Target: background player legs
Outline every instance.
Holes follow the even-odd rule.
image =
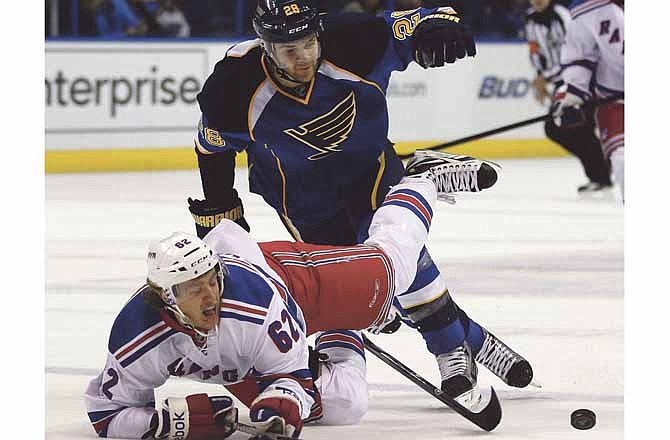
[[[576,127],[563,127],[557,126],[552,118],[548,119],[545,125],[545,132],[548,138],[560,145],[579,159],[586,175],[590,183],[579,187],[578,192],[603,189],[599,187],[610,187],[612,184],[610,177],[610,167],[608,162],[604,157],[600,143],[594,132],[594,122],[592,116],[588,116],[586,124]]]
[[[600,140],[605,157],[609,157],[612,163],[612,167],[616,181],[620,188],[622,201],[625,200],[624,191],[625,160],[624,159],[624,101],[617,101],[601,105],[596,109],[595,116],[598,126],[600,134]]]

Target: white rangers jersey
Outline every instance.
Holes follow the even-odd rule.
[[[154,389],[165,383],[170,376],[185,377],[201,382],[229,385],[251,377],[258,383],[261,394],[279,387],[291,391],[300,402],[302,418],[307,418],[315,397],[312,378],[308,367],[308,351],[303,313],[290,295],[280,278],[272,275],[262,268],[240,257],[229,255],[219,255],[229,272],[224,279],[225,291],[220,310],[219,328],[210,332],[205,342],[200,344],[165,312],[154,309],[143,300],[146,286],[137,291],[124,306],[114,322],[109,339],[107,362],[102,372],[90,382],[85,395],[85,402],[90,420],[100,437],[140,438],[149,431],[151,418],[154,412]]]
[[[622,0],[575,0],[571,5],[570,10],[573,21],[568,27],[566,35],[566,41],[561,52],[561,63],[564,68],[562,76],[565,82],[574,87],[586,97],[590,97],[590,85],[593,78],[596,93],[600,98],[623,93],[624,89],[624,13]]]

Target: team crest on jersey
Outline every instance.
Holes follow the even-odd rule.
[[[352,129],[356,114],[356,100],[353,90],[347,97],[340,102],[330,111],[310,121],[300,125],[298,128],[292,128],[284,130],[285,133],[317,151],[318,152],[308,157],[309,160],[319,160],[341,151],[339,145],[346,140]]]

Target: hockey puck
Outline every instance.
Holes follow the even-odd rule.
[[[594,412],[588,409],[579,409],[572,412],[571,417],[571,424],[575,429],[582,430],[586,430],[590,429],[594,427],[596,423],[596,416]]]

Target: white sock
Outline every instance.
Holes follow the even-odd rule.
[[[610,157],[615,180],[620,188],[622,201],[626,200],[625,199],[624,183],[625,167],[624,154],[624,150],[623,146],[618,148],[612,152]]]

